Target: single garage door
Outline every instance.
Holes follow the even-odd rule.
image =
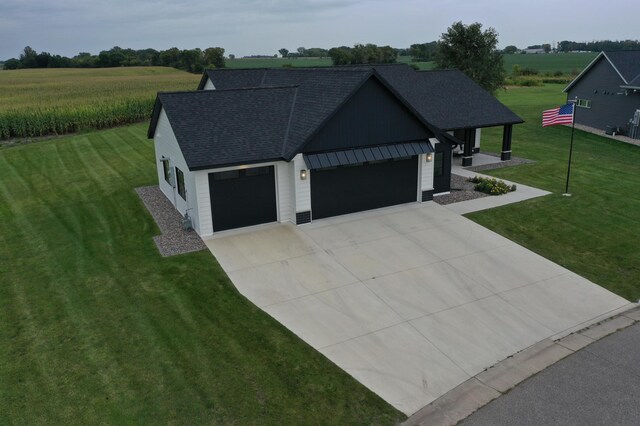
[[[312,215],[313,219],[323,218],[416,201],[417,197],[418,173],[418,156],[408,158],[371,162],[357,165],[313,170],[311,176],[311,189]]]
[[[275,178],[274,166],[265,166],[245,169],[213,173],[209,173],[209,184],[213,224],[214,231],[218,231],[277,221]]]

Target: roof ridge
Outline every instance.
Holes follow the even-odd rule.
[[[299,87],[296,86],[293,97],[291,105],[291,109],[289,115],[286,129],[282,147],[281,152],[281,156],[284,157],[289,137],[290,130],[296,104]]]
[[[165,94],[201,94],[205,96],[209,96],[215,93],[237,91],[262,90],[279,89],[297,88],[300,86],[297,84],[291,84],[287,85],[260,86],[249,87],[235,88],[220,89],[210,90],[199,90],[177,91],[161,91],[157,92],[158,95]]]

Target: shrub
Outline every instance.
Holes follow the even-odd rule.
[[[472,177],[467,180],[475,184],[474,190],[485,193],[491,195],[502,195],[516,190],[516,185],[509,186],[505,181],[499,180],[495,178],[485,178],[477,176]]]

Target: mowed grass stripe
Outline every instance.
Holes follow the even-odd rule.
[[[557,126],[542,129],[541,124],[541,111],[566,101],[561,85],[550,85],[540,88],[519,88],[500,93],[500,99],[525,119],[527,123],[514,127],[513,155],[534,159],[538,163],[486,172],[495,176],[550,190],[554,195],[484,212],[472,213],[469,217],[490,228],[632,301],[640,299],[640,251],[637,246],[640,239],[640,199],[637,195],[640,184],[640,147],[635,146],[576,130],[570,182],[571,198],[560,196],[564,192],[571,133],[571,127]],[[482,132],[482,149],[499,152],[501,143],[501,129],[487,129]]]
[[[111,423],[306,424],[312,423],[371,424],[393,424],[404,417],[238,294],[211,254],[206,251],[168,258],[160,257],[151,237],[159,231],[132,188],[156,183],[152,144],[145,138],[146,124],[0,149],[0,341],[0,424],[60,423],[65,424]]]

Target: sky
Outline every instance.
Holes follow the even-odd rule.
[[[484,28],[493,27],[499,34],[499,48],[514,44],[518,47],[569,40],[577,41],[639,39],[638,20],[640,4],[637,0],[579,1],[538,0],[530,2],[462,0],[228,0],[0,0],[0,60],[18,56],[27,45],[39,52],[45,51],[70,57],[82,52],[98,53],[114,46],[137,49],[148,48],[163,50],[174,46],[183,49],[221,47],[238,57],[254,54],[274,55],[283,46],[293,52],[299,47],[329,47],[369,43],[399,47],[436,40],[453,22],[460,21],[466,24],[480,22]]]

